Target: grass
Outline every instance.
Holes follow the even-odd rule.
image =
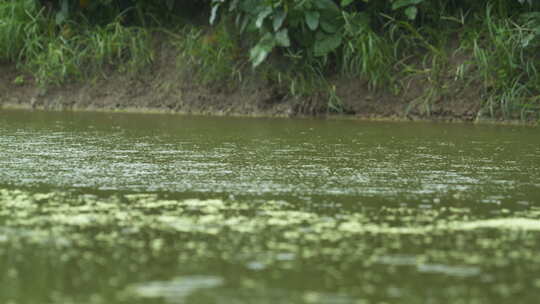
[[[96,71],[102,71],[105,67],[118,66],[121,71],[135,72],[152,62],[153,56],[150,44],[150,32],[142,28],[129,28],[122,25],[118,21],[108,24],[107,26],[101,27],[87,31],[82,37],[85,41],[86,53],[89,60],[88,64]]]
[[[40,86],[60,85],[68,81],[91,77],[98,74],[105,76],[112,68],[124,72],[133,72],[138,71],[151,62],[153,57],[152,50],[150,46],[150,30],[134,27],[127,27],[121,24],[119,19],[115,20],[104,26],[94,25],[87,23],[66,23],[62,25],[58,25],[37,8],[34,1],[8,1],[0,3],[0,59],[7,61],[15,61],[19,68],[31,74]]]
[[[507,14],[510,10],[500,3],[496,10],[489,4],[481,11],[455,12],[446,10],[433,22],[421,25],[409,21],[396,19],[388,14],[384,34],[379,34],[377,38],[384,42],[384,47],[370,46],[378,54],[385,53],[385,61],[377,61],[377,55],[371,57],[365,53],[353,52],[360,64],[344,65],[360,71],[372,81],[382,78],[378,75],[394,75],[399,94],[405,93],[411,81],[419,81],[424,84],[423,91],[410,101],[406,111],[414,109],[427,116],[431,115],[433,104],[442,98],[457,93],[455,86],[476,86],[483,101],[483,108],[480,114],[493,118],[531,120],[539,119],[540,79],[538,72],[540,67],[538,55],[540,32],[540,13],[525,14],[518,12],[513,15]],[[451,65],[450,60],[457,52],[468,58],[463,64]],[[368,35],[360,32],[357,39]],[[369,69],[356,67],[368,66],[372,64]],[[460,47],[455,48],[456,38]]]
[[[247,64],[247,60],[243,56],[242,49],[239,44],[238,38],[228,29],[226,23],[223,22],[214,28],[208,30],[187,26],[180,30],[180,34],[173,34],[174,43],[178,50],[178,66],[182,69],[194,70],[196,76],[200,82],[206,85],[216,85],[237,87],[242,82],[243,72]]]
[[[36,40],[41,34],[38,23],[41,18],[41,13],[35,5],[35,1],[25,0],[19,1],[0,1],[0,60],[9,61],[17,61],[20,57],[21,51]]]
[[[392,72],[395,61],[395,57],[392,51],[392,45],[381,36],[374,32],[365,19],[365,15],[355,13],[344,14],[345,24],[345,35],[351,38],[344,44],[340,58],[340,69],[342,74],[354,77],[362,76],[368,79],[371,88],[379,88],[387,84],[392,82],[393,75]]]
[[[484,95],[486,96],[485,110],[491,117],[516,118],[525,119],[530,113],[528,109],[540,106],[537,102],[531,104],[531,97],[539,94],[540,76],[537,71],[540,66],[537,56],[538,47],[531,43],[537,30],[531,22],[520,23],[512,20],[503,20],[495,18],[492,9],[488,7],[485,17],[485,22],[482,29],[474,40],[473,45],[474,62],[478,69],[478,74],[483,84]]]
[[[106,77],[108,72],[114,69],[124,72],[136,72],[151,63],[153,56],[150,44],[150,34],[148,30],[137,28],[128,28],[123,26],[118,22],[114,22],[102,27],[100,26],[89,28],[75,29],[74,25],[65,25],[59,35],[46,37],[34,43],[25,50],[23,68],[34,76],[38,84],[45,86],[52,85],[58,85],[70,80],[92,77],[94,75],[100,75]]]

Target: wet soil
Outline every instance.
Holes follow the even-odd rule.
[[[57,87],[40,88],[30,75],[17,70],[13,64],[0,63],[0,108],[25,108],[49,110],[89,110],[151,112],[170,112],[174,113],[231,116],[266,116],[279,117],[302,116],[324,116],[331,115],[327,109],[327,97],[315,94],[302,100],[290,96],[280,88],[263,80],[249,79],[244,84],[235,87],[206,85],[199,83],[192,70],[180,70],[175,63],[176,57],[173,49],[162,47],[156,51],[153,65],[141,73],[133,74],[111,72],[96,78],[83,81],[76,81]],[[406,79],[398,93],[393,93],[391,88],[382,88],[378,90],[371,90],[365,80],[356,78],[342,78],[329,80],[336,86],[336,94],[343,103],[343,111],[346,116],[365,119],[471,121],[477,120],[480,116],[482,100],[478,87],[456,81],[450,77],[438,81],[445,90],[433,90],[433,83],[420,77]]]

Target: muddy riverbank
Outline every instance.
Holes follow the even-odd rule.
[[[480,121],[488,117],[482,114],[482,101],[480,93],[471,88],[455,88],[452,92],[428,104],[420,101],[425,91],[424,83],[420,80],[411,80],[408,87],[397,95],[385,89],[370,90],[366,81],[359,79],[338,79],[330,80],[335,90],[335,96],[339,99],[341,110],[337,113],[328,107],[329,100],[327,94],[316,94],[302,98],[292,96],[283,90],[283,84],[277,85],[266,80],[253,76],[234,86],[201,84],[192,71],[179,69],[174,63],[175,57],[168,51],[156,52],[155,59],[150,68],[143,73],[129,74],[116,71],[86,80],[75,80],[60,86],[40,87],[30,74],[23,72],[12,64],[0,64],[0,108],[17,108],[46,110],[105,111],[174,113],[221,116],[255,116],[278,117],[313,116],[343,116],[360,119],[393,120]],[[455,87],[457,83],[449,82],[448,87]]]

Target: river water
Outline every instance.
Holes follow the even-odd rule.
[[[537,303],[540,286],[540,137],[537,128],[518,126],[484,126],[425,123],[392,123],[352,121],[186,117],[171,115],[36,112],[0,110],[0,303],[91,303],[492,303]]]

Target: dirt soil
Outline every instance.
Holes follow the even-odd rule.
[[[163,48],[155,54],[155,61],[149,69],[135,75],[130,75],[114,72],[98,79],[76,82],[58,87],[44,89],[37,86],[31,76],[20,72],[11,64],[0,64],[0,108],[22,108],[52,110],[89,110],[155,112],[173,112],[189,114],[244,116],[275,116],[288,117],[295,116],[330,115],[326,109],[326,97],[316,96],[302,100],[290,97],[279,89],[260,81],[249,81],[248,85],[236,88],[218,88],[200,84],[191,71],[180,71],[175,63],[175,56],[172,50]],[[344,112],[351,117],[374,119],[418,120],[416,119],[473,121],[477,118],[481,107],[479,94],[473,89],[465,90],[459,88],[463,85],[448,79],[446,94],[430,95],[429,84],[425,79],[411,79],[405,82],[407,86],[397,95],[383,89],[377,91],[369,90],[367,82],[361,79],[335,79],[336,92],[343,103]],[[14,79],[22,76],[23,82]]]

